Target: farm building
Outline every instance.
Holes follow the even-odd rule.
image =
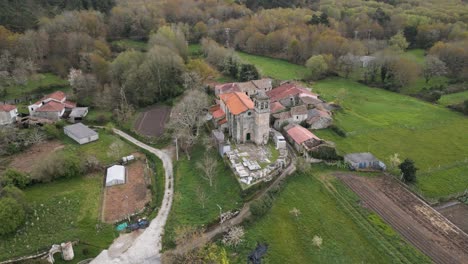
[[[106,179],[105,183],[106,187],[122,184],[126,183],[126,170],[125,166],[119,165],[115,165],[108,168],[107,169]]]
[[[322,140],[315,135],[307,129],[301,126],[296,124],[297,125],[287,125],[284,129],[286,132],[286,137],[294,147],[299,153],[304,153],[311,148],[316,146],[322,143]]]
[[[84,125],[81,123],[76,123],[78,124],[69,125],[64,127],[64,133],[71,138],[81,145],[81,144],[85,144],[99,139],[99,136],[97,132]]]
[[[366,152],[368,153],[354,153],[348,154],[344,156],[344,161],[347,162],[352,170],[384,170],[386,169],[386,165],[370,153]]]
[[[53,121],[56,121],[62,118],[68,117],[72,111],[76,108],[76,103],[68,101],[66,95],[62,91],[58,91],[53,93],[46,96],[37,102],[28,106],[28,109],[31,117],[35,118],[46,119]],[[87,110],[82,109],[79,111],[74,113],[74,119],[83,117],[87,114]]]
[[[4,125],[11,124],[15,121],[18,115],[18,111],[16,106],[12,105],[4,104],[6,105],[0,105],[0,125]]]
[[[231,147],[229,143],[227,142],[226,142],[224,134],[221,131],[217,130],[213,130],[212,132],[213,142],[216,147],[217,145],[217,149],[220,155],[223,156],[226,152],[231,151]]]

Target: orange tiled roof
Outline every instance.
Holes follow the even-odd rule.
[[[278,112],[286,109],[282,104],[278,102],[275,102],[271,104],[271,113],[276,113]]]
[[[66,98],[66,96],[64,92],[60,91],[57,91],[45,97],[45,99],[49,98],[59,101],[61,101]]]
[[[224,102],[229,110],[230,114],[237,115],[255,107],[253,102],[246,94],[238,92],[233,92],[235,93],[222,94],[220,95],[220,99]]]
[[[61,112],[65,107],[66,106],[62,103],[61,103],[54,101],[49,101],[49,102],[36,109],[37,112]]]
[[[225,114],[223,110],[221,109],[220,109],[216,110],[216,111],[212,113],[213,118],[216,119],[220,118],[225,116]]]
[[[74,108],[76,107],[76,103],[74,102],[72,102],[67,100],[64,102],[64,106],[67,108]]]
[[[287,83],[282,85],[267,92],[268,97],[269,97],[271,102],[275,102],[288,97],[291,96],[295,96],[299,94],[311,95],[312,96],[318,96],[307,89],[303,87],[297,85],[293,83]]]
[[[319,138],[307,129],[299,125],[297,125],[287,130],[287,134],[298,144],[300,144],[310,139],[313,139],[320,140]]]
[[[7,104],[3,104],[5,105],[0,105],[0,112],[9,112],[17,108],[16,106]]]
[[[228,119],[224,118],[218,121],[219,126],[220,125],[221,125],[227,122],[227,120]]]

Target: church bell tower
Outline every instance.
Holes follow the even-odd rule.
[[[261,90],[254,96],[255,118],[255,131],[254,140],[255,144],[260,145],[267,144],[269,138],[269,134],[270,126],[269,128],[270,118],[270,100],[263,90]]]

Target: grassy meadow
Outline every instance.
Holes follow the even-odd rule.
[[[89,249],[90,253],[95,255],[101,250],[107,247],[116,236],[112,225],[102,224],[98,219],[101,201],[102,175],[89,175],[75,178],[58,180],[51,183],[35,185],[24,190],[30,209],[27,215],[26,224],[14,234],[1,237],[0,242],[0,259],[6,259],[45,250],[51,245],[72,240],[79,240],[84,243],[90,244]]]
[[[171,248],[175,246],[174,242],[176,230],[184,226],[197,227],[205,226],[218,218],[220,211],[218,205],[221,207],[223,212],[243,206],[240,194],[241,190],[239,185],[229,168],[225,166],[218,153],[212,150],[208,154],[217,158],[218,167],[217,174],[212,187],[209,186],[209,182],[201,177],[202,173],[197,167],[197,163],[201,161],[205,153],[205,149],[200,145],[196,145],[192,151],[190,160],[188,160],[184,154],[180,152],[180,159],[176,164],[174,170],[175,190],[173,204],[171,210],[165,229],[165,235],[163,239],[164,248]],[[204,209],[199,195],[202,191],[206,196]]]
[[[325,172],[320,171],[307,174],[296,174],[290,177],[276,199],[271,210],[264,216],[258,220],[246,226],[245,241],[236,249],[228,248],[229,255],[233,263],[244,263],[248,255],[255,247],[257,242],[269,244],[269,248],[262,262],[267,263],[408,263],[431,263],[428,259],[408,244],[376,215],[365,210],[358,204],[359,198],[339,181]],[[323,245],[319,248],[314,246],[312,241],[314,236],[322,237]],[[301,213],[296,217],[289,212],[296,207]]]
[[[27,81],[26,85],[22,85],[6,86],[6,95],[0,98],[0,100],[7,100],[16,98],[20,98],[28,95],[46,93],[50,93],[60,89],[64,91],[69,91],[69,85],[67,81],[56,75],[51,73],[46,73],[42,74],[37,74]]]
[[[419,170],[417,188],[427,198],[435,199],[448,196],[463,191],[468,184],[468,179],[466,172],[468,163],[468,119],[460,114],[438,105],[430,104],[415,98],[391,92],[376,88],[372,88],[359,83],[341,78],[330,78],[316,82],[313,86],[313,90],[329,101],[338,101],[345,109],[334,116],[335,123],[349,134],[345,139],[328,130],[317,131],[318,136],[336,142],[339,150],[343,153],[360,152],[369,151],[388,164],[390,155],[398,153],[401,158],[409,158],[414,159]],[[296,69],[305,67],[288,63],[281,60],[239,53],[245,60],[256,65],[264,75],[276,78],[300,78]],[[406,52],[407,56],[411,56],[422,61],[424,53],[419,50]],[[420,88],[416,86],[407,88],[408,93],[417,92],[422,87],[420,82]],[[288,76],[282,76],[284,72],[289,72]],[[435,78],[430,84],[439,81]],[[453,100],[447,98],[440,101]]]
[[[147,43],[143,41],[140,41],[128,39],[124,39],[120,40],[114,41],[111,43],[113,46],[119,47],[117,48],[124,50],[128,50],[133,49],[139,51],[146,51],[148,47]]]
[[[443,95],[438,102],[440,104],[444,106],[452,105],[461,103],[468,99],[468,91],[464,91],[464,92],[455,93],[451,94]]]

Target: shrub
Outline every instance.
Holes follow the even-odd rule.
[[[331,125],[330,128],[333,132],[335,132],[338,136],[345,137],[347,136],[345,131],[339,127],[335,125]]]
[[[44,127],[44,130],[49,140],[50,139],[59,139],[61,136],[62,135],[60,130],[54,125],[48,124],[47,123]]]
[[[272,199],[269,195],[263,195],[262,197],[255,201],[251,203],[250,207],[250,211],[252,215],[256,218],[258,218],[264,215],[269,211],[271,207],[273,202]]]
[[[28,174],[23,173],[11,168],[8,168],[3,174],[0,180],[0,185],[5,186],[9,185],[13,185],[19,188],[23,188],[27,186],[30,182],[30,179]]]
[[[337,160],[342,160],[343,158],[336,153],[336,149],[330,146],[322,145],[324,146],[319,146],[315,151],[311,151],[309,154],[314,158],[320,159],[323,160],[330,160],[328,161]]]
[[[38,182],[49,182],[56,179],[61,178],[68,178],[75,177],[80,175],[84,172],[85,168],[85,164],[82,163],[79,157],[75,156],[77,154],[68,153],[64,154],[57,154],[53,155],[46,159],[36,167],[34,171],[31,176],[32,180]]]
[[[0,199],[0,223],[2,223],[0,226],[0,235],[8,234],[13,232],[23,224],[25,220],[25,215],[24,208],[14,199],[9,197],[5,197]]]

